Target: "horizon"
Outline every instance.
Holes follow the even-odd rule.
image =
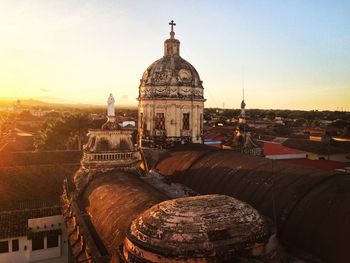
[[[85,2],[55,1],[46,2],[34,0],[29,2],[21,1],[4,1],[0,10],[1,19],[0,66],[4,76],[0,80],[0,97],[11,97],[15,99],[46,97],[75,104],[104,105],[109,93],[114,93],[117,105],[136,107],[139,82],[143,72],[151,63],[162,57],[164,40],[168,38],[170,29],[168,22],[175,19],[175,37],[181,41],[181,56],[196,68],[204,84],[205,108],[238,108],[242,99],[242,87],[244,82],[247,109],[334,110],[350,110],[350,30],[350,3],[343,1],[334,2],[326,1],[297,1],[282,3],[275,1],[262,3],[258,1],[244,2],[219,2],[207,1],[200,3],[180,1],[171,7],[161,1],[129,3],[118,1]],[[157,16],[149,15],[155,8],[159,11]]]
[[[106,104],[81,103],[77,102],[58,102],[46,101],[39,98],[19,98],[21,99],[13,98],[4,98],[0,97],[0,104],[6,102],[10,103],[15,104],[17,100],[24,101],[31,101],[48,104],[44,106],[51,106],[60,107],[58,106],[67,107],[72,107],[83,106],[84,108],[91,107],[106,108]],[[338,108],[334,110],[323,109],[325,110],[311,109],[300,109],[278,108],[246,108],[247,113],[249,113],[249,110],[260,110],[265,111],[263,110],[280,111],[298,111],[313,112],[317,111],[324,112],[338,112],[349,113],[350,111],[345,108]],[[115,108],[126,109],[136,109],[139,107],[136,105],[120,104],[116,104]],[[212,106],[214,107],[203,107],[206,109],[210,109],[233,110],[240,110],[240,107],[229,107],[225,108]],[[35,107],[40,105],[29,105]],[[10,107],[10,104],[5,105]],[[56,99],[55,97],[50,99]]]

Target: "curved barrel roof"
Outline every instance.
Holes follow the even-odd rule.
[[[349,262],[350,242],[350,176],[330,171],[323,171],[283,162],[273,161],[264,158],[245,155],[227,150],[212,150],[206,147],[189,149],[185,147],[171,150],[156,164],[156,169],[161,173],[168,176],[174,181],[179,182],[202,194],[225,194],[239,199],[250,204],[261,213],[276,221],[280,241],[293,250],[309,253],[327,262]]]
[[[126,230],[129,226],[131,222],[135,218],[146,209],[158,203],[168,199],[156,189],[145,183],[135,175],[121,172],[110,172],[94,179],[87,187],[84,192],[80,201],[80,205],[81,209],[86,211],[89,215],[90,220],[100,239],[108,251],[110,255],[114,255],[124,239]]]

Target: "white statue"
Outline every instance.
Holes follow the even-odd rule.
[[[110,94],[107,101],[108,106],[107,107],[107,116],[113,116],[114,118],[115,114],[115,104],[114,106],[115,101],[113,96],[111,92]]]
[[[246,104],[245,104],[244,100],[242,100],[241,105],[241,116],[244,117],[245,117],[245,108]]]

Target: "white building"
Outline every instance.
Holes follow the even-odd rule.
[[[119,123],[119,125],[123,128],[127,128],[125,127],[130,128],[134,128],[136,126],[136,122],[133,120],[126,120]]]
[[[307,158],[307,153],[296,149],[289,148],[278,143],[270,142],[264,142],[264,146],[263,146],[265,158],[276,160],[291,159],[303,159]]]
[[[64,263],[68,262],[68,249],[67,234],[61,210],[59,206],[51,206],[49,207],[40,207],[32,209],[24,209],[9,211],[4,211],[0,213],[0,262],[5,263],[42,262],[40,263]]]

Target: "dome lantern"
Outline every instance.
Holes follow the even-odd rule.
[[[173,20],[168,24],[172,26],[171,27],[170,38],[164,41],[164,56],[179,56],[180,54],[180,41],[174,38],[175,34],[175,33],[173,30],[173,28],[176,24]]]

